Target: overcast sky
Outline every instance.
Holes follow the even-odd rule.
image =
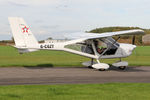
[[[97,28],[101,27],[118,26],[135,26],[143,28],[150,28],[150,0],[0,0],[0,40],[4,40],[11,39],[12,35],[10,29],[10,28],[7,17],[10,16],[17,17],[15,16],[23,17],[28,25],[30,26],[32,31],[37,39],[40,40],[45,39],[49,37],[61,38],[62,37],[64,33],[80,32],[88,31]]]

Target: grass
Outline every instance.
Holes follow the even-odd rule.
[[[144,83],[108,83],[106,84],[95,84],[77,85],[29,85],[11,86],[0,86],[0,100],[149,100],[150,96],[150,84]]]
[[[150,84],[146,83],[109,83],[107,84],[88,84],[80,85],[82,84],[76,85],[34,85],[4,86],[0,86],[0,100],[149,100],[150,96]],[[81,63],[90,59],[83,57],[71,54],[65,52],[53,51],[41,51],[20,55],[15,48],[8,46],[0,46],[0,65],[1,67],[10,66],[46,66],[50,67],[55,66],[82,66]],[[124,58],[124,60],[129,61],[130,65],[136,66],[138,65],[142,65],[146,66],[150,65],[149,58],[150,60],[150,47],[146,46],[148,47],[137,47],[137,48],[133,54],[133,55],[127,58]],[[107,60],[102,60],[102,62],[112,63],[113,62],[117,60],[118,59],[109,59]]]
[[[89,61],[91,59],[76,55],[61,51],[40,51],[29,53],[24,54],[20,55],[17,50],[17,49],[14,48],[9,46],[0,46],[0,67],[15,66],[35,66],[47,67],[58,66],[82,66],[81,63],[85,61]],[[147,47],[137,47],[132,56],[122,59],[129,62],[130,66],[150,66],[150,61],[149,63],[150,55],[150,46],[145,46]],[[110,63],[110,64],[118,60],[119,59],[103,59],[105,60],[101,60],[101,62]]]

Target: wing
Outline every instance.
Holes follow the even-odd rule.
[[[138,35],[142,34],[140,35],[144,34],[144,31],[139,29],[135,29],[137,30],[130,30],[124,31],[112,32],[108,32],[99,34],[95,33],[81,33],[83,32],[68,34],[64,37],[68,39],[83,40],[81,41],[86,40],[95,39],[109,37],[115,36],[126,35]]]

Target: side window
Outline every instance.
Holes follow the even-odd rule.
[[[104,42],[97,40],[94,41],[94,42],[96,49],[99,54],[102,54],[107,48],[107,44],[104,43]]]
[[[108,38],[99,39],[99,40],[95,42],[95,44],[97,51],[99,54],[108,55],[114,55],[116,52],[119,46],[119,45],[112,37],[108,37]],[[105,52],[104,54],[102,53]]]

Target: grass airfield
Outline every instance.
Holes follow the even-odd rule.
[[[11,86],[0,86],[0,100],[149,100],[150,96],[149,94],[150,92],[150,84],[142,83],[136,83],[138,84],[130,83],[110,83],[106,84],[96,84],[78,85],[29,85]]]
[[[44,67],[65,67],[78,66],[82,66],[81,62],[89,61],[90,59],[88,58],[76,55],[61,51],[40,51],[29,53],[23,54],[19,54],[17,50],[17,49],[14,48],[9,46],[0,46],[0,67],[37,67],[35,66]],[[150,66],[150,46],[147,46],[143,47],[137,47],[131,56],[127,57],[128,58],[123,58],[124,61],[128,61],[129,62],[129,66]],[[110,64],[116,61],[118,61],[118,59],[102,59],[101,62],[108,63]]]
[[[81,84],[67,85],[24,85],[4,86],[0,86],[0,100],[135,100],[133,99],[140,100],[149,100],[150,96],[149,94],[150,92],[150,84],[146,83],[109,83],[105,84],[87,84],[79,85]],[[14,67],[12,66],[19,67],[34,67],[38,66],[43,67],[65,67],[78,66],[82,67],[81,63],[90,60],[90,59],[76,55],[70,54],[70,53],[55,51],[41,51],[20,55],[15,48],[8,46],[0,46],[0,67]],[[130,66],[150,66],[150,47],[148,46],[146,47],[137,47],[132,56],[122,59],[129,62]],[[119,59],[106,59],[101,61],[102,62],[108,63],[110,64]]]

